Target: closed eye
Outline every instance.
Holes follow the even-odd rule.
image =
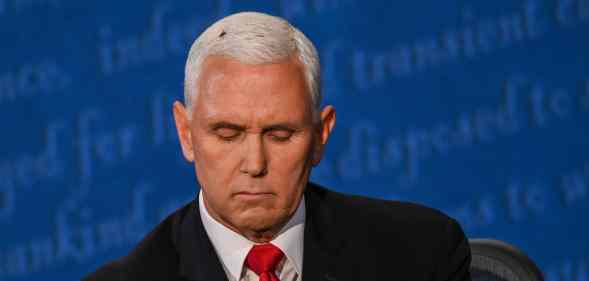
[[[272,130],[268,132],[268,134],[273,141],[281,142],[285,142],[289,140],[293,134],[293,131],[289,130],[279,129],[275,129],[277,130]]]
[[[221,139],[221,140],[228,141],[232,140],[238,137],[241,133],[241,131],[231,128],[219,128],[215,130],[215,135]]]

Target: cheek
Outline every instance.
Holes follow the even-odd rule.
[[[299,143],[293,143],[291,146],[287,145],[279,147],[273,147],[269,153],[270,157],[271,157],[269,170],[275,173],[275,176],[271,178],[276,181],[276,186],[291,186],[300,184],[300,182],[308,173],[311,166],[311,146],[309,140],[306,140]]]
[[[311,155],[312,149],[312,139],[307,136],[301,136],[290,143],[285,145],[280,145],[272,146],[272,150],[269,154],[277,165],[281,165],[285,168],[289,167],[292,168],[298,167],[304,165],[305,162],[309,160]]]
[[[197,176],[202,184],[212,185],[216,186],[228,184],[228,181],[238,167],[239,160],[234,146],[224,144],[213,138],[213,137],[206,136],[204,137],[197,137],[193,139],[193,143],[195,143],[194,154],[195,165]]]

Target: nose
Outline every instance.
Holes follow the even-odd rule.
[[[263,134],[256,134],[252,133],[247,136],[244,145],[243,154],[243,158],[242,163],[240,169],[242,173],[248,174],[252,177],[259,177],[264,176],[267,172],[267,162],[262,135]]]

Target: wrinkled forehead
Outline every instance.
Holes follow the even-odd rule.
[[[198,93],[193,113],[195,117],[211,119],[212,118],[243,119],[248,122],[254,120],[267,122],[274,121],[305,123],[312,120],[312,102],[304,76],[303,69],[297,58],[288,58],[274,63],[258,64],[247,64],[231,58],[218,56],[209,56],[204,62],[198,85]]]

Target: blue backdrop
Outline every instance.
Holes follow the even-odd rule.
[[[0,0],[0,280],[76,280],[105,262],[128,252],[134,244],[166,215],[194,197],[198,188],[192,167],[182,158],[171,114],[172,101],[182,98],[183,65],[190,44],[204,28],[223,16],[238,11],[257,10],[285,17],[314,40],[322,59],[325,102],[336,106],[339,117],[323,163],[313,171],[312,179],[335,190],[369,196],[418,202],[440,209],[459,220],[470,238],[489,237],[507,241],[524,250],[539,264],[549,280],[584,281],[589,279],[589,122],[589,0],[405,1],[311,0],[254,1],[250,0],[180,1],[154,0],[138,1]]]

